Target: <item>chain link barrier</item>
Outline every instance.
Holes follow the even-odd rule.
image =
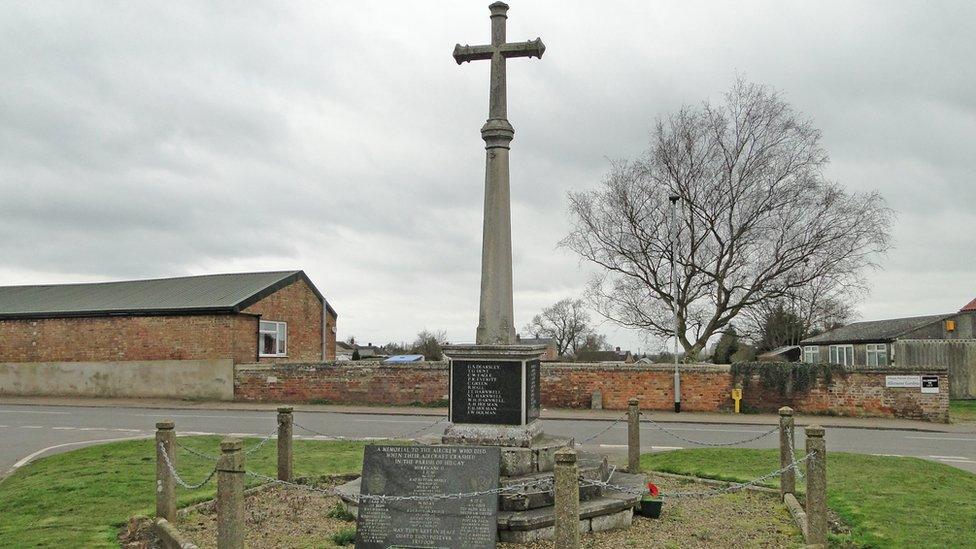
[[[420,433],[428,430],[445,421],[448,419],[444,416],[437,419],[437,420],[420,428],[400,434],[387,437],[391,439],[405,439],[409,440]],[[297,427],[314,435],[318,436],[325,437],[331,440],[344,441],[358,441],[362,438],[348,437],[337,435],[333,435],[321,432],[310,428],[293,421],[293,426]]]
[[[584,439],[577,441],[577,444],[585,444],[593,440],[609,431],[614,427],[628,418],[628,414],[624,414],[624,415],[620,417],[613,421],[610,425],[603,429],[595,433]]]
[[[166,451],[165,445],[161,442],[159,446],[162,456],[167,467],[177,484],[186,489],[193,490],[201,487],[207,484],[216,475],[217,471],[216,465],[211,471],[199,484],[191,484],[182,479],[173,465],[171,460]]]
[[[750,443],[761,439],[779,431],[778,425],[767,431],[755,436],[742,440],[730,442],[716,442],[700,441],[688,438],[673,432],[652,419],[648,418],[647,421],[655,428],[664,432],[673,437],[688,443],[702,446],[715,447],[724,447]]]
[[[784,467],[743,483],[733,483],[727,486],[713,490],[692,492],[681,492],[661,493],[660,498],[667,499],[701,498],[714,497],[734,493],[744,490],[750,487],[757,486],[773,478],[779,477],[788,470],[797,468],[800,464],[812,459],[814,454],[810,453]],[[646,489],[642,487],[638,489],[634,487],[622,486],[590,479],[584,479],[585,485],[594,486],[599,486],[605,489],[610,489],[625,493],[640,495],[647,493]]]
[[[795,457],[796,451],[794,447],[795,441],[795,425],[791,425],[788,437],[788,443],[790,454],[791,459],[794,465],[798,465],[797,461]],[[797,467],[794,469],[796,474],[797,478],[802,480],[805,476],[801,468]]]

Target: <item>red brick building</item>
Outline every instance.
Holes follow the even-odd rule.
[[[0,363],[49,362],[93,362],[232,359],[234,363],[275,362],[315,362],[334,359],[337,314],[303,271],[224,274],[102,283],[0,287]]]

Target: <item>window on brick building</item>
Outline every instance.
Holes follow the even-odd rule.
[[[268,321],[261,320],[259,328],[259,356],[264,357],[284,357],[287,353],[287,326],[286,322]]]
[[[854,352],[853,345],[831,345],[829,348],[829,357],[830,363],[848,366],[853,365],[854,361]]]
[[[866,344],[866,361],[868,366],[884,366],[888,365],[887,349],[887,345],[882,343],[883,344]]]
[[[805,346],[803,349],[804,363],[814,364],[819,363],[819,346]]]

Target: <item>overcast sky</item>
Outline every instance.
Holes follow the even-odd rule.
[[[339,336],[377,343],[412,339],[419,329],[445,330],[453,341],[472,341],[477,320],[484,158],[479,130],[487,115],[488,63],[454,64],[453,45],[488,42],[488,1],[356,2],[166,2],[0,2],[0,285],[139,278],[251,270],[304,269],[339,312]],[[541,36],[547,47],[544,58],[509,60],[509,118],[516,129],[511,158],[517,328],[552,301],[581,294],[590,269],[556,243],[568,232],[566,192],[596,186],[611,159],[631,157],[646,149],[653,120],[686,104],[718,99],[738,75],[771,86],[818,124],[832,160],[827,175],[853,191],[879,190],[899,214],[894,226],[895,248],[882,262],[883,270],[869,274],[873,292],[858,306],[863,319],[950,312],[976,297],[976,63],[976,2],[593,2],[512,0],[507,37],[514,42]],[[614,344],[648,349],[639,335],[604,326]]]

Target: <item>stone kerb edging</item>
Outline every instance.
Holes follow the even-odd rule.
[[[806,513],[793,493],[787,493],[784,497],[784,503],[789,511],[794,521],[801,531],[805,541],[808,537],[808,522]]]
[[[187,540],[183,534],[171,523],[163,518],[157,518],[154,523],[154,531],[160,542],[163,549],[198,549],[198,546]]]

